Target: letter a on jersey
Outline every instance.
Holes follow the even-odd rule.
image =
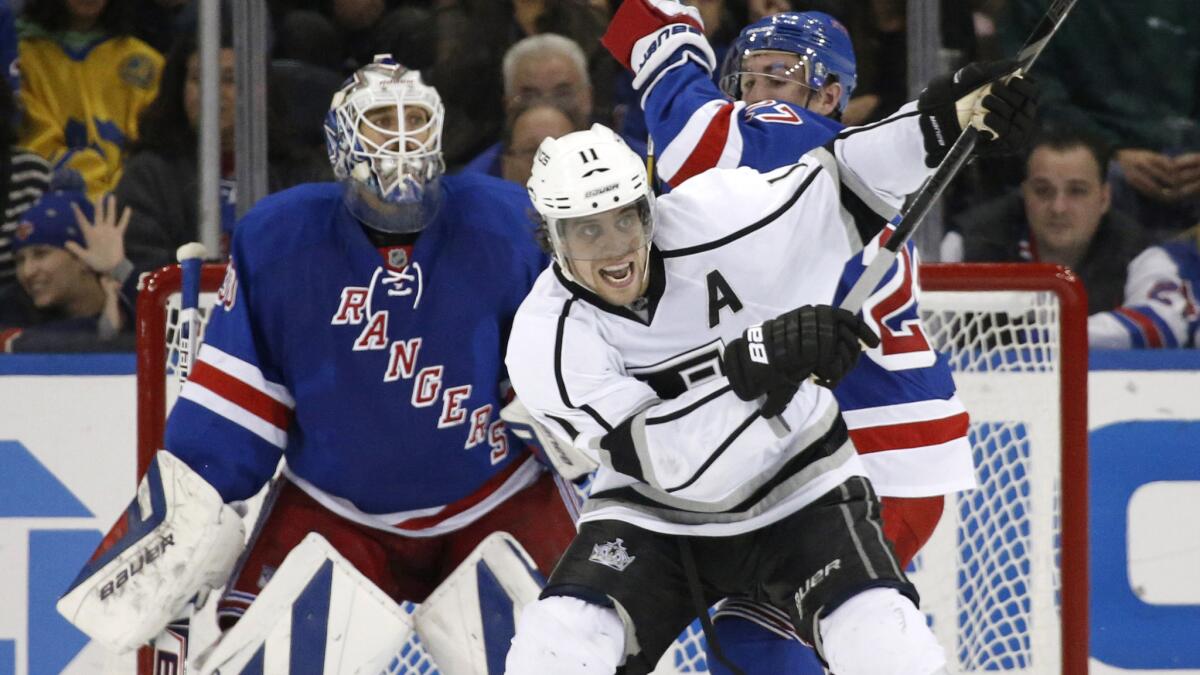
[[[741,310],[743,306],[740,300],[718,270],[714,270],[707,274],[709,327],[716,327],[720,321],[719,312],[722,307],[728,306],[735,313]]]

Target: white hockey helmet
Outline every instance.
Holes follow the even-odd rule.
[[[362,188],[379,203],[372,206],[427,204],[445,167],[441,149],[444,108],[436,89],[423,83],[419,73],[397,63],[388,55],[376,55],[374,62],[357,70],[333,97],[325,124],[326,143],[334,174],[340,181],[356,183],[350,195],[362,193]],[[426,218],[409,219],[386,217],[367,223],[384,231],[416,231],[424,225]]]
[[[653,233],[653,195],[642,160],[609,128],[595,123],[590,129],[567,134],[558,138],[545,138],[536,152],[527,189],[534,207],[545,222],[555,257],[563,271],[570,277],[569,259],[598,260],[621,257],[640,247],[648,247]],[[587,221],[587,217],[630,206],[636,206],[639,219],[636,232],[623,232],[627,236],[596,238],[572,236],[576,229],[571,225]]]

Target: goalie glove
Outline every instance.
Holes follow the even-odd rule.
[[[711,72],[716,68],[716,58],[704,34],[704,27],[698,9],[673,0],[627,0],[621,3],[601,41],[616,60],[634,73],[633,87],[640,89],[661,66],[682,53]]]
[[[940,163],[963,130],[969,126],[975,127],[981,134],[974,153],[981,156],[1011,154],[1016,153],[1026,146],[1036,127],[1038,85],[1032,80],[1015,72],[1017,61],[1005,60],[970,64],[952,74],[946,74],[933,79],[918,98],[918,108],[926,155],[926,165],[932,168]]]
[[[789,401],[801,381],[813,374],[818,384],[831,388],[856,365],[863,342],[870,347],[877,347],[880,339],[858,316],[842,309],[824,305],[809,305],[785,313],[775,318],[750,327],[726,348],[723,366],[735,393],[743,400],[753,400],[767,394],[771,409],[764,403],[763,416],[770,417],[782,411],[787,402],[771,401],[786,393]]]
[[[598,467],[597,462],[570,443],[559,439],[548,429],[532,417],[528,410],[519,399],[515,399],[501,410],[501,416],[510,431],[524,442],[542,462],[549,465],[565,478],[573,481],[588,475]]]

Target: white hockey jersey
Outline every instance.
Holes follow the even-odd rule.
[[[879,195],[860,195],[861,202],[896,205],[928,176],[917,118],[908,108],[873,128],[847,130],[834,142],[833,153],[817,149],[796,163],[764,174],[748,168],[706,171],[658,201],[646,312],[613,306],[566,278],[556,266],[544,271],[517,313],[506,361],[515,391],[538,421],[601,462],[581,521],[619,519],[659,532],[724,536],[757,529],[795,512],[850,476],[866,474],[851,442],[830,391],[806,381],[782,415],[769,422],[761,418],[757,404],[737,399],[720,369],[723,346],[749,326],[805,304],[835,304],[847,260],[864,248],[852,213],[842,205],[842,190],[858,193],[871,184]],[[836,440],[837,451],[815,452]]]

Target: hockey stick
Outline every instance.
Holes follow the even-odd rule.
[[[979,130],[969,125],[960,135],[934,173],[923,184],[907,209],[903,212],[895,230],[839,305],[843,309],[857,313],[892,265],[900,250],[907,242],[946,188],[970,158],[979,137]],[[1054,0],[1036,26],[1017,56],[1018,67],[1014,74],[1027,73],[1078,0]]]
[[[200,322],[199,309],[199,300],[202,264],[207,252],[203,244],[192,242],[180,246],[177,250],[177,258],[181,267],[181,298],[179,328],[179,355],[176,367],[176,373],[180,382],[186,379],[199,347],[198,335]]]

